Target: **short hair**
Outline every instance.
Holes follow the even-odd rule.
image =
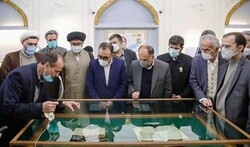
[[[49,63],[52,67],[55,66],[56,61],[57,63],[58,58],[62,58],[63,60],[62,54],[61,56],[61,52],[60,54],[59,52],[55,50],[51,50],[49,53],[44,56],[40,62],[42,65],[43,65],[48,62],[49,62]]]
[[[242,34],[245,35],[250,36],[250,31],[243,31]]]
[[[99,46],[98,51],[101,47],[103,50],[109,49],[111,52],[112,54],[114,49],[112,44],[108,42],[102,42]]]
[[[141,45],[138,50],[139,51],[142,47],[147,49],[148,51],[149,56],[150,55],[154,55],[154,50],[152,46],[148,45]]]
[[[223,38],[233,35],[235,38],[235,42],[238,48],[239,45],[243,45],[243,47],[244,49],[247,43],[247,41],[245,37],[242,33],[238,32],[231,32],[229,33],[228,33],[224,35],[223,34]]]
[[[169,45],[172,44],[172,45],[176,45],[180,44],[181,49],[182,48],[184,44],[184,40],[181,36],[177,35],[172,36],[169,40]]]
[[[204,30],[201,35],[202,36],[209,34],[216,36],[216,33],[215,35],[214,31],[207,29],[209,30]]]
[[[52,35],[55,34],[58,38],[58,32],[55,30],[49,30],[49,31],[45,33],[45,38],[47,41],[47,37],[50,35]]]
[[[127,41],[126,37],[122,36],[121,35],[122,39],[124,39],[127,43]]]
[[[92,53],[93,52],[93,48],[91,46],[87,46],[83,48],[85,49],[84,50]]]
[[[220,43],[218,39],[215,35],[209,34],[201,36],[199,44],[201,44],[202,39],[203,40],[207,40],[206,39],[211,41],[213,48],[217,48],[216,49],[220,48]]]
[[[113,38],[117,38],[118,40],[118,41],[122,42],[122,36],[118,34],[114,34],[109,37],[109,41],[113,39]]]

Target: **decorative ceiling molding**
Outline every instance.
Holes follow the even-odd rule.
[[[229,26],[230,20],[233,13],[246,2],[249,0],[240,0],[229,12],[226,17],[225,22],[225,26]]]
[[[156,11],[149,3],[144,0],[136,0],[137,2],[143,6],[150,12],[153,17],[154,22],[157,26],[159,23],[159,19],[158,15]],[[98,25],[100,21],[101,16],[106,9],[107,9],[113,4],[119,0],[110,0],[103,5],[102,6],[97,12],[94,22],[95,25]]]
[[[103,5],[101,7],[97,12],[94,22],[95,25],[98,25],[100,20],[101,16],[105,10],[109,8],[112,4],[113,4],[118,0],[110,0]]]
[[[21,8],[20,8],[14,3],[9,0],[3,0],[1,1],[7,4],[11,7],[15,9],[21,16],[23,20],[24,27],[28,27],[28,20],[26,15]]]
[[[153,18],[155,24],[158,25],[159,23],[159,19],[158,15],[156,11],[149,3],[144,0],[137,0],[137,2],[144,6],[147,10],[148,8],[148,11],[152,14]]]

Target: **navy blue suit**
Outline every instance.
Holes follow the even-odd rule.
[[[104,71],[104,67],[103,67],[99,64],[98,59],[92,60],[89,65],[86,82],[86,88],[87,94],[89,98],[124,98],[127,93],[127,74],[125,64],[123,60],[117,58],[113,58],[113,61],[111,65],[110,70],[109,76],[108,85],[106,85],[105,75]]]
[[[38,78],[38,74],[37,69],[37,63],[33,63],[35,64],[31,64],[18,67],[11,72],[4,81],[0,88],[0,125],[8,125],[8,129],[4,133],[2,137],[0,142],[4,141],[8,141],[13,138],[20,129],[31,119],[39,118],[42,113],[42,103],[50,98],[49,97],[47,91],[45,82],[41,82]],[[35,103],[34,100],[34,94],[36,85],[40,87],[40,93],[39,97]]]

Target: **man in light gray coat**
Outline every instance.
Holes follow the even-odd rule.
[[[154,58],[154,50],[152,46],[148,45],[142,45],[138,50],[139,60],[136,60],[132,62],[129,74],[129,88],[128,93],[130,97],[135,101],[132,102],[136,102],[139,98],[170,98],[172,93],[171,92],[172,88],[171,87],[171,78],[170,71],[168,63],[166,63]],[[145,103],[143,104],[137,104],[133,103],[132,108],[133,109],[138,109],[139,111],[156,112],[164,112],[166,108],[163,108],[164,106],[162,102],[152,102],[149,104],[145,105]]]

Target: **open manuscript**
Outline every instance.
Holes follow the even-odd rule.
[[[189,140],[189,138],[177,128],[173,125],[166,125],[164,126],[158,126],[155,128],[151,126],[139,127],[134,128],[134,131],[136,135],[139,142],[146,141],[152,142],[162,141],[179,140]]]
[[[102,128],[98,126],[94,125],[91,124],[84,128],[75,128],[75,129],[72,134],[74,136],[79,136],[77,137],[81,136],[85,138],[83,139],[88,142],[89,141],[99,141],[99,139],[104,138],[105,138],[105,128]]]

